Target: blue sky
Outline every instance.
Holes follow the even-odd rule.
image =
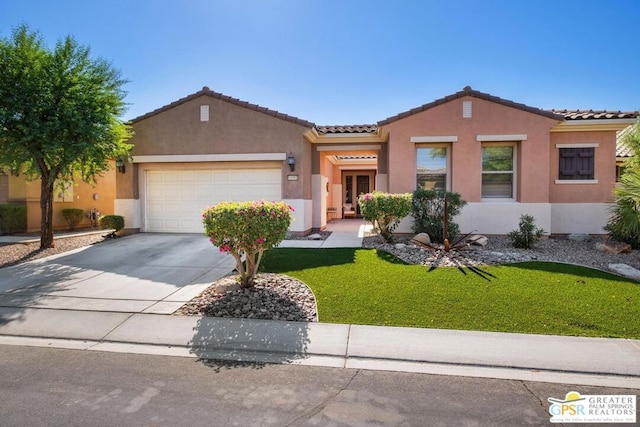
[[[8,37],[12,29],[23,22],[40,32],[50,46],[69,34],[91,49],[93,55],[109,60],[129,82],[125,87],[130,106],[125,118],[136,117],[208,86],[216,91],[320,124],[369,124],[456,92],[468,85],[480,91],[539,108],[640,110],[640,34],[638,30],[640,0],[527,1],[523,0],[362,1],[336,0],[172,0],[122,0],[100,1],[74,0],[3,0],[0,4],[0,36]]]

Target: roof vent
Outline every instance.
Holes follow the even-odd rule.
[[[462,104],[462,114],[463,118],[471,118],[472,116],[472,101],[463,101]]]
[[[200,120],[201,122],[205,122],[209,121],[209,105],[201,105],[200,108]]]

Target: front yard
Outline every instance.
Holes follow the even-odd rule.
[[[469,268],[440,267],[433,269],[423,266],[406,264],[388,253],[371,249],[282,249],[266,251],[260,271],[289,275],[306,283],[315,292],[320,322],[399,326],[599,337],[640,338],[640,284],[611,274],[584,267],[546,262],[530,262],[497,266]]]

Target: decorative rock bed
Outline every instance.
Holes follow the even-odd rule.
[[[463,249],[449,252],[431,250],[423,248],[409,242],[409,237],[398,238],[393,244],[385,243],[378,235],[364,238],[363,247],[383,250],[393,254],[407,263],[434,266],[466,266],[491,265],[530,261],[545,261],[569,263],[610,271],[609,265],[623,263],[640,270],[640,260],[637,250],[621,253],[611,253],[597,249],[609,240],[603,237],[588,237],[581,239],[576,239],[567,237],[545,238],[536,243],[533,249],[518,249],[513,247],[510,240],[506,237],[489,237],[485,246],[469,246]]]
[[[314,294],[308,286],[298,280],[288,276],[270,273],[263,273],[256,276],[253,288],[241,288],[236,280],[237,275],[227,276],[217,281],[200,295],[181,307],[175,314],[219,317],[313,322],[318,321],[317,308]]]

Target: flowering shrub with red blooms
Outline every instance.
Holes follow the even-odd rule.
[[[412,197],[411,193],[397,194],[392,194],[376,191],[372,193],[361,194],[358,199],[358,203],[362,214],[365,220],[370,221],[386,242],[391,242],[393,238],[393,232],[401,220],[410,213],[411,209]]]
[[[205,209],[202,215],[205,232],[213,245],[218,247],[220,251],[230,253],[236,259],[236,268],[240,275],[240,282],[242,287],[252,287],[264,251],[275,247],[285,238],[293,217],[293,207],[283,202],[253,201],[251,202],[223,202]]]

